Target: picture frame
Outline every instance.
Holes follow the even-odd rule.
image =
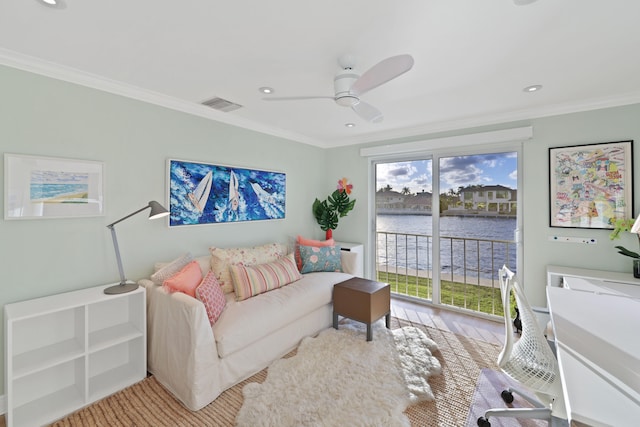
[[[550,227],[569,228],[613,229],[615,220],[634,218],[633,185],[633,140],[549,148]]]
[[[105,211],[104,201],[104,163],[96,161],[4,153],[4,220],[67,218],[103,216]]]
[[[286,211],[286,173],[272,171],[173,159],[167,160],[169,223],[170,227],[252,221],[285,219]]]

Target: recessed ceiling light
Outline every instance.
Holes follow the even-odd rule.
[[[525,92],[534,92],[538,91],[542,89],[542,85],[533,85],[526,87],[522,90]]]
[[[274,93],[274,89],[269,87],[260,87],[259,90],[261,93],[266,94],[270,94]]]
[[[66,8],[66,4],[65,4],[64,0],[38,0],[42,5],[53,8],[62,9]]]
[[[348,128],[354,128],[356,126],[355,123],[347,123],[344,125]]]

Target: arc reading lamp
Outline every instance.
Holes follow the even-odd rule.
[[[110,229],[114,246],[120,277],[120,284],[109,287],[104,290],[104,294],[118,294],[130,292],[138,288],[138,283],[129,283],[125,277],[115,230],[114,226],[119,223],[149,208],[152,210],[149,215],[149,219],[157,219],[169,215],[169,211],[156,201],[150,201],[148,205],[112,223],[106,226]]]

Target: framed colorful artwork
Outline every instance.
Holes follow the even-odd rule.
[[[613,229],[613,224],[616,219],[628,219],[634,217],[633,202],[633,155],[632,148],[633,140],[584,145],[549,148],[550,190],[550,227]]]
[[[12,154],[5,153],[4,158],[5,177],[4,216],[5,220],[21,219],[64,218],[99,216],[104,215],[104,166],[103,162]]]
[[[269,171],[170,159],[168,160],[169,222],[170,227],[177,226],[281,219],[285,218],[286,186],[286,173]]]

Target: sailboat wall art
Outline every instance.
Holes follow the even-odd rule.
[[[168,160],[169,190],[169,226],[176,226],[224,223],[246,221],[285,219],[286,186],[286,174],[281,172],[267,171],[170,159]]]

